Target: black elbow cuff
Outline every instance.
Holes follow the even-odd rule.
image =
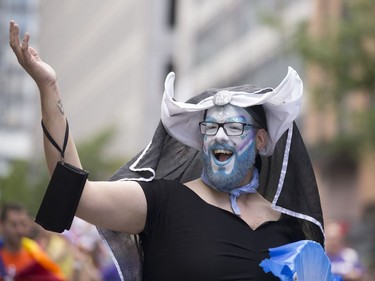
[[[56,166],[39,209],[35,221],[47,230],[61,233],[65,230],[69,230],[70,228],[80,200],[84,186],[88,177],[88,172],[78,168],[65,162],[58,162]]]

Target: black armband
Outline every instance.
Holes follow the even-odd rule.
[[[64,154],[68,139],[69,129],[67,121],[63,150],[58,146],[49,133],[42,122],[43,131],[51,142],[61,153],[61,158],[62,160],[57,163],[49,183],[45,194],[35,220],[40,225],[47,230],[61,233],[65,230],[69,230],[70,228],[83,191],[84,186],[88,177],[88,172],[72,165],[68,163],[64,162]]]

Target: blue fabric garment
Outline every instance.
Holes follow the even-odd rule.
[[[264,259],[260,265],[265,272],[271,272],[283,281],[292,281],[296,280],[305,281],[342,281],[341,277],[332,274],[330,261],[321,245],[313,241],[307,240],[302,240],[300,241],[269,249],[270,255],[270,259]]]
[[[240,210],[238,206],[236,201],[239,196],[244,193],[255,193],[259,185],[259,175],[258,171],[255,167],[253,173],[253,177],[249,184],[246,185],[232,190],[230,192],[230,199],[231,207],[233,211],[236,215],[241,215]]]

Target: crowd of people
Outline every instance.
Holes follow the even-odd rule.
[[[5,203],[2,207],[0,217],[0,232],[1,236],[0,259],[0,280],[5,281],[112,281],[119,281],[120,279],[114,264],[107,250],[101,240],[94,226],[76,218],[73,223],[70,231],[59,234],[45,230],[33,221],[26,210],[20,203],[10,203]]]

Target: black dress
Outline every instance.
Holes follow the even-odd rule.
[[[241,218],[232,213],[209,204],[200,198],[196,193],[177,181],[165,180],[155,180],[151,182],[140,182],[145,193],[148,206],[146,226],[140,237],[144,254],[143,281],[185,281],[254,280],[260,281],[279,280],[270,273],[265,273],[259,265],[262,260],[269,257],[267,249],[304,239],[304,236],[299,226],[298,219],[283,214],[279,221],[265,222],[255,230],[251,229]]]

